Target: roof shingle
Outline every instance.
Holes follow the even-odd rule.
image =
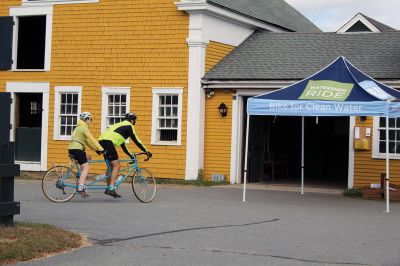
[[[400,31],[393,31],[378,33],[350,34],[322,33],[274,33],[263,31],[254,33],[244,42],[227,56],[203,77],[207,80],[285,80],[306,78],[327,65],[339,56],[344,56],[357,67],[367,74],[378,79],[400,79]]]
[[[292,31],[301,32],[320,32],[322,31],[304,16],[285,1],[283,0],[207,0],[208,3],[220,6],[242,14],[282,27]]]

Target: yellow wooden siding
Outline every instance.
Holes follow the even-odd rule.
[[[232,92],[223,92],[223,90],[215,90],[215,95],[210,98],[206,98],[205,107],[205,129],[204,152],[204,175],[205,179],[210,180],[212,174],[221,174],[225,175],[226,179],[229,178],[230,172],[231,143],[232,121]],[[223,102],[228,108],[228,113],[226,117],[222,117],[218,110],[218,106]]]
[[[228,179],[230,172],[230,162],[231,140],[231,129],[232,125],[231,121],[232,99],[232,92],[225,93],[221,90],[215,90],[216,94],[212,97],[205,100],[205,122],[204,157],[204,175],[205,179],[210,180],[213,173],[224,174]],[[210,41],[206,50],[205,71],[209,70],[234,49],[236,47],[212,41]],[[217,108],[223,101],[228,107],[228,115],[222,118]]]
[[[188,15],[182,11],[178,11],[173,0],[128,1],[124,0],[102,0],[98,3],[90,4],[72,4],[54,5],[51,62],[51,72],[20,72],[0,71],[0,91],[5,91],[6,81],[25,82],[50,82],[50,88],[48,162],[49,168],[54,163],[65,163],[67,159],[67,151],[68,141],[53,141],[54,109],[54,86],[82,86],[82,111],[91,111],[94,119],[91,131],[96,138],[100,134],[101,110],[101,86],[118,87],[131,87],[130,110],[138,115],[136,131],[143,142],[155,156],[145,166],[150,168],[155,176],[167,178],[185,178],[186,138],[186,124],[188,69],[188,49],[186,41],[188,33]],[[152,116],[152,87],[161,87],[170,88],[183,87],[182,138],[182,146],[162,146],[150,145]],[[0,4],[1,15],[9,15],[8,7],[21,5],[21,1],[2,0]],[[94,167],[92,172],[99,172],[101,168]],[[94,152],[88,151],[93,157],[99,158]],[[131,149],[138,151],[134,144],[130,144]]]
[[[230,45],[220,43],[212,41],[210,41],[206,50],[206,52],[205,71],[207,72],[222,59],[232,51],[235,47]]]
[[[386,159],[372,159],[372,150],[370,151],[355,151],[354,166],[354,186],[357,187],[371,184],[372,183],[380,183],[380,178],[381,174],[386,172]],[[400,160],[390,160],[390,178],[392,183],[400,184]],[[362,126],[369,127],[373,130],[373,117],[368,117],[366,121],[361,121],[357,116],[356,121],[356,126]],[[372,133],[371,142],[374,137]]]

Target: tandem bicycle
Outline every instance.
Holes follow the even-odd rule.
[[[69,166],[61,165],[57,165],[48,170],[44,175],[42,179],[42,190],[46,198],[53,202],[66,202],[72,199],[77,194],[80,172],[80,167],[76,160],[70,156],[71,162]],[[150,202],[154,199],[156,192],[156,182],[152,174],[148,169],[139,167],[138,157],[147,153],[135,153],[132,159],[126,160],[120,160],[121,163],[127,163],[127,166],[122,166],[119,172],[119,177],[115,184],[116,190],[128,177],[132,177],[131,184],[133,192],[137,199],[141,202],[146,203]],[[105,159],[106,160],[92,160],[88,163],[92,164],[106,163],[107,167],[106,174],[93,181],[88,181],[86,185],[88,191],[93,190],[105,190],[108,186],[105,184],[99,184],[111,176],[111,169],[109,160]],[[151,157],[147,157],[144,161],[148,161]]]

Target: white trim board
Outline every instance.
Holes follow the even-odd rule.
[[[31,82],[6,82],[6,92],[10,92],[13,102],[11,105],[11,112],[10,123],[13,125],[10,134],[10,141],[14,141],[15,131],[15,93],[43,93],[42,106],[43,110],[42,115],[42,121],[41,144],[41,159],[40,164],[36,163],[28,162],[18,162],[21,166],[21,170],[42,171],[47,171],[48,151],[48,135],[49,113],[49,105],[50,83],[43,82],[39,83]]]
[[[356,123],[356,117],[352,116],[350,116],[349,123],[349,145],[348,152],[349,156],[348,161],[348,189],[353,188],[354,184],[354,161],[355,157],[354,146],[354,127]]]
[[[74,4],[93,3],[99,3],[100,0],[38,0],[34,1],[22,0],[22,5],[25,6],[42,6],[47,5],[66,4]]]
[[[337,33],[342,34],[347,34],[345,33],[353,34],[356,32],[347,32],[351,27],[359,21],[362,23],[373,32],[382,32],[377,28],[366,18],[361,14],[360,13],[358,14],[345,24],[337,31]],[[368,33],[366,32],[361,32],[364,33]]]

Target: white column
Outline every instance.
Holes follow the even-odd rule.
[[[355,157],[354,148],[354,128],[356,119],[355,116],[350,116],[349,127],[349,148],[348,146],[349,155],[348,164],[349,162],[348,169],[348,189],[349,189],[353,188],[354,184],[354,163]]]
[[[239,158],[241,158],[239,155],[239,151],[238,147],[242,147],[239,144],[242,134],[239,134],[240,130],[239,129],[239,108],[240,110],[238,95],[234,95],[236,96],[233,96],[232,105],[232,126],[231,145],[231,149],[230,172],[230,184],[239,183],[240,183],[240,181],[238,177],[240,172],[239,167],[240,167]]]
[[[195,41],[192,39],[188,38],[189,54],[188,100],[187,115],[187,130],[186,153],[186,166],[185,179],[190,180],[197,179],[199,169],[203,169],[204,155],[204,124],[205,102],[205,93],[201,86],[201,79],[205,72],[205,56],[206,48],[208,43],[204,41]]]

